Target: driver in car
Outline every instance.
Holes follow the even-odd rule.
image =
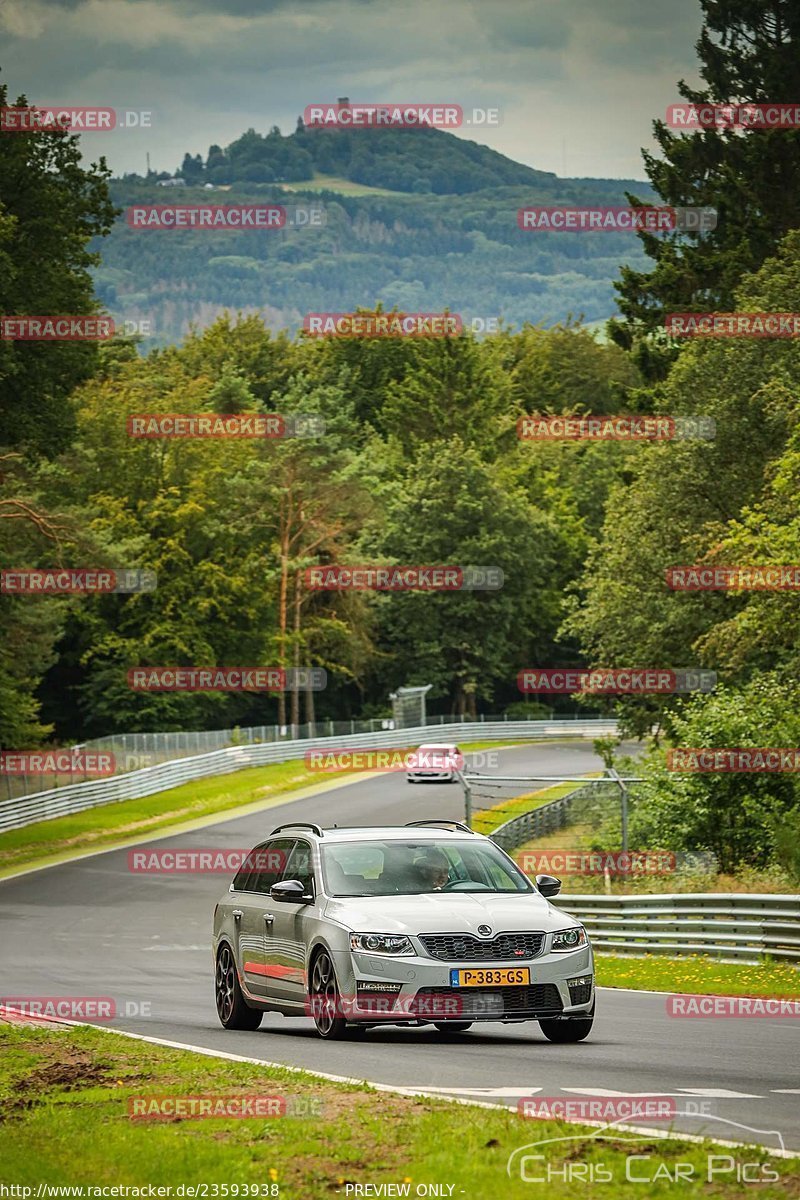
[[[425,891],[441,890],[448,881],[450,872],[448,859],[442,851],[436,848],[431,848],[424,851],[420,856],[416,858],[413,865],[416,879],[421,889]]]

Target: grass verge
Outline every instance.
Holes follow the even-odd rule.
[[[728,893],[797,894],[799,882],[778,865],[758,870],[748,867],[735,874],[729,874],[691,869],[678,863],[675,870],[660,873],[644,870],[640,873],[610,874],[607,879],[603,873],[565,874],[555,858],[549,863],[540,861],[536,871],[553,874],[562,879],[565,894],[600,894],[617,895],[691,893]],[[610,817],[602,814],[594,821],[579,820],[564,829],[527,842],[513,852],[513,857],[522,866],[528,854],[544,855],[567,852],[575,855],[598,850],[607,853],[619,851],[621,845],[618,817],[615,811]]]
[[[781,962],[767,962],[756,964],[719,962],[707,956],[693,955],[676,958],[649,955],[641,957],[598,955],[596,959],[596,982],[601,986],[693,994],[800,997],[800,968]]]
[[[712,1142],[697,1144],[651,1137],[582,1141],[594,1131],[556,1121],[524,1121],[513,1112],[470,1107],[374,1091],[367,1087],[337,1084],[279,1068],[227,1062],[132,1040],[89,1027],[57,1030],[0,1025],[0,1119],[3,1135],[0,1183],[36,1188],[40,1185],[227,1185],[228,1191],[207,1189],[206,1196],[255,1195],[243,1187],[259,1185],[258,1195],[291,1200],[327,1200],[335,1194],[354,1195],[352,1184],[394,1184],[413,1197],[419,1184],[440,1184],[439,1196],[530,1198],[531,1183],[505,1173],[509,1153],[538,1140],[567,1136],[569,1140],[532,1148],[546,1156],[546,1163],[535,1163],[538,1173],[551,1166],[555,1173],[546,1193],[555,1200],[597,1195],[596,1186],[565,1179],[565,1170],[600,1163],[624,1187],[626,1154],[650,1156],[636,1166],[661,1176],[647,1187],[647,1197],[675,1197],[672,1170],[677,1162],[692,1164],[695,1177],[681,1186],[681,1196],[708,1196],[708,1155],[715,1152]],[[131,1120],[129,1102],[141,1096],[236,1096],[284,1096],[290,1115],[270,1119],[217,1117],[203,1119]],[[800,1191],[800,1161],[773,1159],[757,1148],[724,1152],[748,1162],[763,1163],[778,1179],[758,1186],[759,1197],[784,1198]],[[733,1172],[714,1181],[713,1194],[719,1200],[743,1194]]]
[[[572,783],[559,783],[544,789],[511,799],[506,799],[501,803],[490,808],[481,810],[475,813],[473,819],[473,827],[476,832],[487,835],[506,822],[514,818],[579,789],[580,784]]]

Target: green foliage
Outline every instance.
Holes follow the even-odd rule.
[[[705,850],[714,852],[723,871],[730,872],[742,866],[763,867],[778,855],[785,863],[797,865],[796,849],[790,850],[789,829],[797,830],[800,817],[800,790],[794,775],[776,773],[680,773],[668,769],[665,750],[653,752],[645,768],[647,783],[637,786],[631,825],[631,844],[645,846],[667,846],[676,850]],[[669,745],[681,748],[737,749],[796,746],[800,737],[800,694],[794,681],[787,683],[771,676],[760,677],[738,690],[720,686],[712,695],[699,697],[668,716]]]
[[[334,191],[282,190],[277,185],[239,181],[223,192],[195,186],[180,190],[180,203],[272,203],[324,207],[327,224],[266,231],[134,231],[121,216],[103,247],[103,266],[96,276],[97,295],[118,320],[147,318],[151,321],[152,344],[164,345],[184,339],[189,324],[208,326],[224,309],[258,312],[272,329],[300,329],[304,313],[372,308],[379,302],[410,311],[453,311],[469,323],[473,318],[496,319],[518,326],[530,322],[552,325],[575,312],[589,321],[604,321],[614,308],[612,281],[622,260],[642,269],[647,263],[634,234],[603,233],[569,236],[519,230],[516,211],[526,204],[623,204],[625,186],[644,186],[622,180],[562,180],[536,172],[531,184],[504,184],[500,176],[482,190],[462,194],[347,195]],[[135,204],[164,203],[165,193],[152,182],[128,178],[112,182],[114,200],[122,210]],[[411,132],[404,140],[422,152]],[[567,379],[577,383],[579,361]],[[460,148],[472,143],[454,139]]]
[[[99,262],[99,256],[88,251],[90,239],[107,234],[115,215],[106,184],[110,174],[103,159],[87,168],[82,163],[78,136],[35,130],[0,137],[0,311],[5,315],[87,315],[97,310],[89,268]],[[96,362],[96,345],[90,342],[66,341],[61,342],[0,340],[0,446],[25,447],[30,452],[52,455],[68,444],[75,424],[68,398],[76,385],[91,374]],[[0,84],[0,108],[10,104],[6,85]],[[15,104],[27,106],[26,97],[20,96]]]
[[[608,500],[601,537],[588,556],[579,602],[577,593],[563,632],[576,637],[584,653],[597,665],[629,662],[633,654],[639,662],[678,670],[698,663],[727,671],[728,679],[745,678],[754,670],[797,661],[797,616],[792,593],[685,593],[669,591],[665,575],[667,568],[703,562],[738,564],[796,562],[796,397],[800,382],[800,351],[794,343],[721,340],[700,341],[685,348],[665,384],[651,390],[649,404],[675,416],[702,415],[716,421],[715,438],[667,443],[639,456],[628,480],[615,483]],[[739,306],[794,311],[800,302],[800,235],[792,233],[758,273],[744,282],[738,294]],[[653,698],[625,700],[623,710],[629,730],[642,734],[672,701]]]
[[[669,206],[712,206],[718,213],[716,229],[706,234],[638,235],[655,268],[645,272],[634,266],[624,267],[618,284],[619,306],[628,324],[614,330],[621,343],[629,345],[636,330],[658,328],[667,312],[730,310],[742,276],[759,268],[784,234],[800,225],[800,129],[705,129],[688,135],[669,129],[661,119],[653,122],[658,154],[643,151],[646,173],[659,199]],[[800,13],[794,0],[699,0],[705,22],[697,46],[704,86],[693,89],[681,80],[676,90],[687,101],[696,104],[782,102],[800,95]]]

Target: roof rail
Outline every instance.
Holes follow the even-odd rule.
[[[434,818],[414,821],[405,823],[405,827],[433,826],[433,827],[440,826],[450,827],[473,834],[473,830],[463,822],[456,820]]]
[[[271,836],[283,830],[288,829],[301,828],[310,830],[320,837],[324,837],[324,832],[318,824],[314,823],[298,821],[294,821],[279,825],[272,830]]]

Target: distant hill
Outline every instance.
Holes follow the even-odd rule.
[[[321,173],[368,186],[415,194],[463,194],[492,187],[525,184],[536,186],[556,177],[518,163],[488,147],[437,129],[375,129],[359,130],[307,128],[299,118],[295,133],[283,136],[277,126],[264,136],[251,128],[225,149],[212,144],[205,159],[186,153],[179,174],[188,184],[289,183],[311,181]]]
[[[192,322],[203,328],[225,309],[260,312],[271,329],[297,329],[309,311],[348,311],[381,303],[409,310],[436,311],[446,308],[466,319],[498,317],[508,324],[555,323],[571,314],[597,323],[614,313],[613,282],[623,261],[641,268],[646,262],[636,237],[630,234],[521,232],[517,225],[517,209],[527,204],[624,204],[626,189],[645,199],[653,196],[647,184],[635,180],[566,179],[519,164],[487,147],[438,130],[303,130],[284,138],[276,128],[264,136],[250,130],[224,150],[212,146],[206,159],[185,157],[179,176],[186,186],[159,187],[159,177],[128,176],[111,182],[114,201],[122,210],[136,204],[273,202],[324,206],[325,227],[256,231],[132,230],[121,215],[110,237],[96,244],[104,262],[95,274],[98,295],[117,320],[150,320],[154,344],[181,341]],[[252,178],[271,170],[280,180]],[[307,178],[287,177],[306,170]]]

